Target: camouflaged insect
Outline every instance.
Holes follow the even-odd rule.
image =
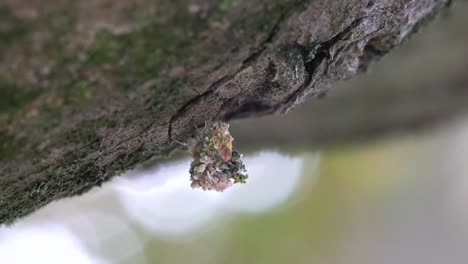
[[[248,176],[244,165],[241,159],[243,155],[233,148],[233,138],[228,131],[229,124],[221,122],[207,122],[204,128],[197,131],[197,137],[187,144],[189,151],[193,158],[190,168],[191,182],[191,188],[201,188],[204,190],[211,190],[222,191],[236,183],[245,183]]]

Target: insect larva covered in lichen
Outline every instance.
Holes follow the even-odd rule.
[[[204,128],[197,130],[197,136],[187,144],[189,151],[193,158],[190,168],[190,176],[192,188],[201,188],[204,190],[211,190],[222,191],[236,183],[245,183],[248,177],[245,166],[242,161],[242,154],[233,148],[233,138],[229,132],[229,124],[222,122],[207,122]]]

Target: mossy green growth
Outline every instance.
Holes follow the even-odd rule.
[[[213,24],[225,24],[234,35],[233,41],[242,45],[252,39],[260,31],[268,33],[272,31],[280,18],[288,12],[293,11],[301,1],[295,0],[283,1],[276,0],[264,2],[267,6],[266,12],[254,15],[249,14],[248,10],[241,17],[237,17],[234,21],[227,16],[222,18],[216,16],[203,18],[198,15],[189,13],[188,8],[175,8],[172,3],[162,4],[154,20],[137,30],[128,33],[116,35],[108,31],[101,31],[96,33],[89,53],[87,66],[108,64],[113,65],[112,72],[116,75],[120,85],[126,88],[132,88],[143,81],[157,77],[160,72],[161,68],[172,64],[185,65],[192,58],[197,46],[193,44],[203,38],[204,33],[212,31]],[[227,11],[241,3],[239,0],[223,0],[221,1],[213,1],[213,5],[222,11]],[[291,8],[291,2],[294,3]]]
[[[175,61],[182,62],[191,56],[189,49],[190,44],[197,40],[199,31],[206,27],[206,21],[198,16],[190,14],[185,9],[181,9],[170,15],[161,14],[161,18],[151,22],[144,26],[140,29],[129,33],[117,35],[105,31],[97,32],[94,38],[94,42],[89,53],[89,58],[87,62],[90,65],[99,65],[106,64],[123,66],[115,67],[114,72],[123,83],[125,87],[133,87],[135,83],[155,77],[159,73],[161,66],[166,65],[170,61]]]
[[[222,1],[217,1],[217,5],[220,10],[223,11],[227,11],[232,8],[233,8],[239,4],[240,2],[240,0],[220,0]]]
[[[77,64],[79,60],[77,57],[77,50],[70,49],[70,37],[74,31],[74,27],[77,17],[75,3],[70,3],[69,9],[62,9],[54,11],[50,11],[46,12],[41,16],[39,24],[46,26],[51,32],[50,40],[45,47],[44,52],[48,52],[55,57],[54,59],[56,65],[51,73],[60,75],[71,71],[70,66]]]
[[[92,46],[89,52],[89,57],[87,63],[90,64],[100,65],[113,62],[117,58],[119,50],[123,49],[116,39],[116,38],[111,32],[105,31],[100,31],[95,33],[94,37],[94,41]]]
[[[10,157],[14,157],[15,153],[20,149],[21,143],[10,134],[5,130],[0,130],[0,160],[8,160]]]
[[[2,55],[5,49],[15,41],[24,37],[28,30],[28,24],[25,20],[21,19],[14,15],[12,11],[8,7],[4,7],[0,5],[0,56]]]
[[[12,113],[18,110],[23,106],[28,103],[32,102],[40,93],[39,89],[37,89],[18,87],[13,83],[9,81],[6,77],[0,75],[0,114],[7,114]]]
[[[322,46],[320,45],[322,44],[312,43],[307,49],[307,53],[305,58],[305,62],[307,63],[312,62],[315,58],[317,54],[317,53]]]
[[[65,95],[64,98],[66,103],[79,104],[86,100],[91,98],[95,88],[89,81],[85,80],[74,81],[65,91]]]
[[[276,54],[280,57],[284,58],[287,61],[292,65],[303,64],[304,62],[304,56],[299,48],[296,44],[282,44],[277,47],[276,48]]]

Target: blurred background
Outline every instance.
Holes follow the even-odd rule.
[[[466,263],[468,239],[468,118],[464,111],[468,106],[468,3],[460,1],[451,10],[371,68],[370,72],[336,87],[323,99],[310,101],[287,115],[234,121],[231,125],[237,148],[244,153],[250,177],[247,185],[235,186],[223,193],[204,192],[190,189],[188,169],[190,160],[184,153],[166,161],[146,165],[82,196],[53,203],[8,228],[0,228],[0,263],[283,263],[331,263],[335,264],[406,263]],[[331,138],[326,136],[332,132],[338,136]]]

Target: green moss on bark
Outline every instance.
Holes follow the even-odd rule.
[[[15,157],[15,155],[20,149],[21,142],[20,142],[12,135],[5,130],[0,130],[0,160],[8,160],[14,157]]]
[[[11,9],[7,7],[0,4],[0,58],[4,51],[4,49],[11,45],[16,41],[20,40],[27,34],[29,27],[28,23],[24,20],[18,17],[13,13]]]
[[[18,110],[23,108],[26,105],[34,100],[38,96],[40,92],[38,89],[30,88],[17,87],[13,82],[9,80],[4,76],[0,75],[0,115],[5,114],[9,114],[13,113]]]

